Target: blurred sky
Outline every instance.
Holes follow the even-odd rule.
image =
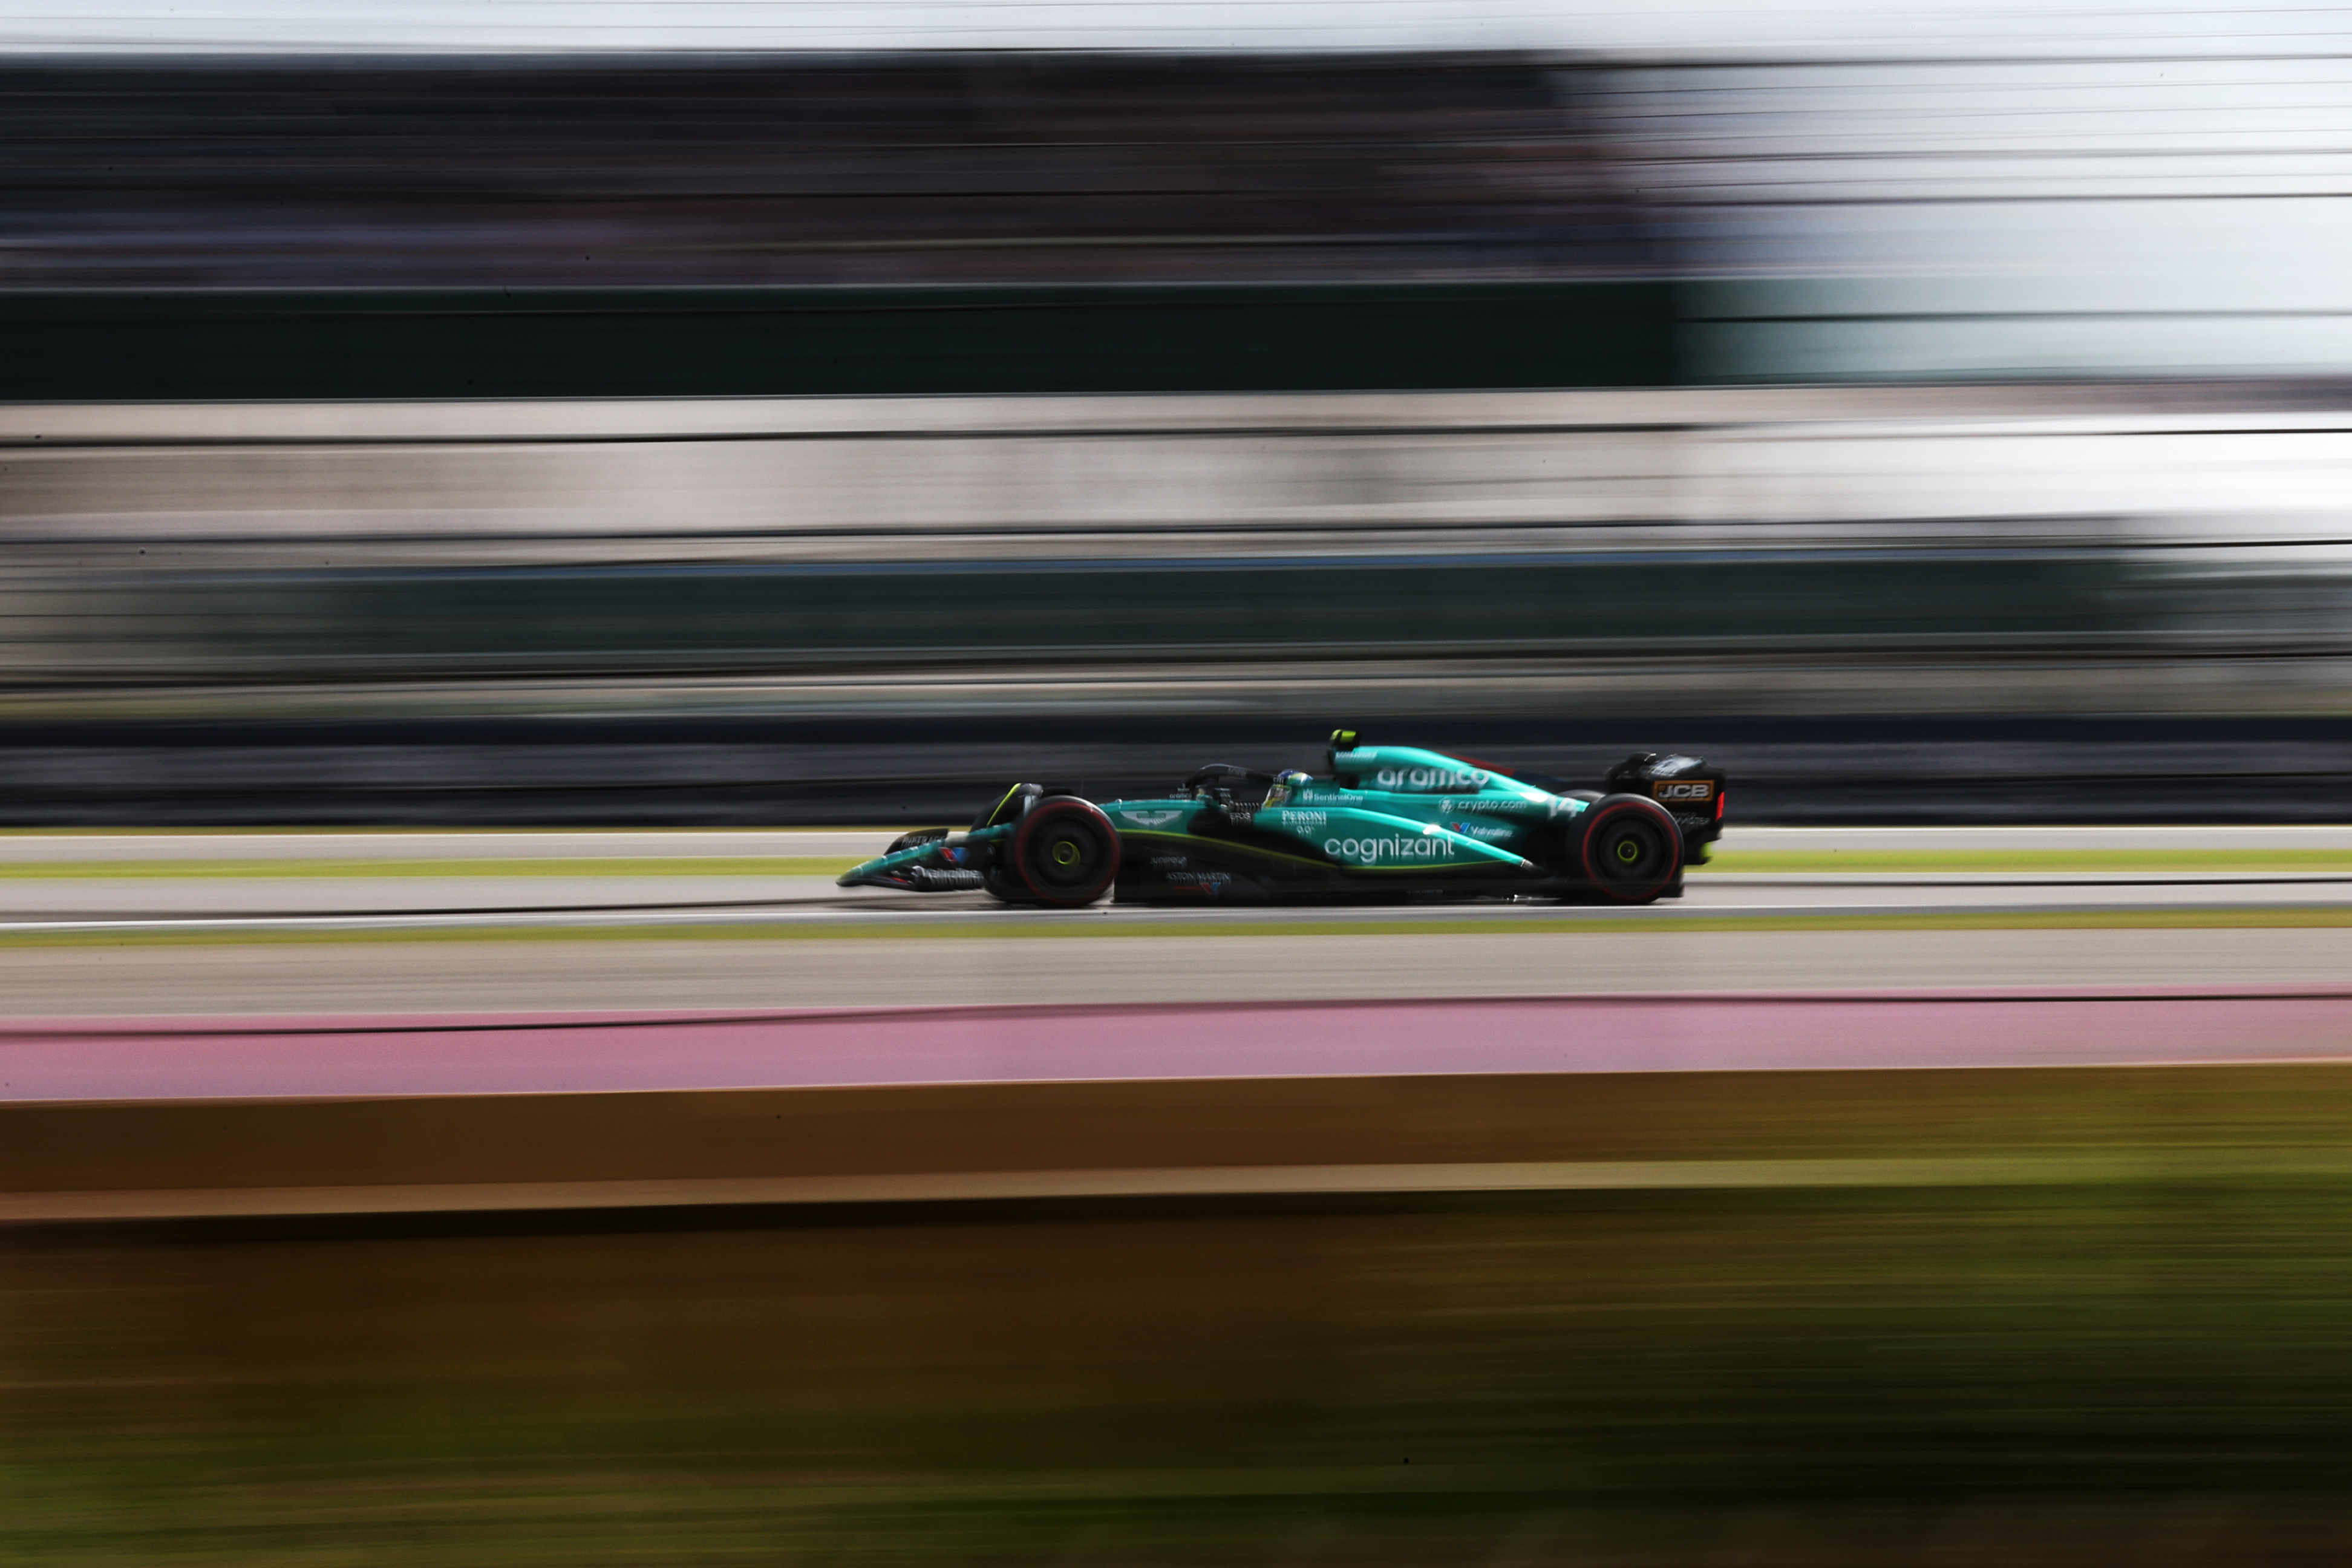
[[[0,4],[0,50],[278,50],[1109,48],[1264,49],[1332,48],[1548,48],[1632,53],[1886,52],[1947,54],[2322,55],[2339,49],[2352,28],[2352,14],[2336,8],[2131,2],[2053,6],[2022,0],[1961,5],[1878,0],[1790,6],[1760,0],[1555,4],[1541,0],[1152,0],[1138,4],[1038,3],[1034,0],[6,0]]]

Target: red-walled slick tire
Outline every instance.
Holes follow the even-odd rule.
[[[1577,854],[1580,873],[1608,899],[1627,903],[1652,902],[1674,884],[1683,867],[1682,834],[1671,815],[1652,800],[1634,795],[1606,795],[1584,814]]]
[[[1055,796],[1040,802],[1024,815],[1013,837],[1011,859],[1021,885],[1042,905],[1075,909],[1096,902],[1110,889],[1117,877],[1120,856],[1118,835],[1105,815],[1091,803],[1071,796]]]

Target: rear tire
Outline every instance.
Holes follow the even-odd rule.
[[[1674,886],[1684,867],[1681,831],[1670,814],[1653,801],[1636,795],[1606,795],[1584,814],[1577,847],[1577,867],[1582,877],[1610,900],[1631,904],[1651,903]]]
[[[1072,796],[1054,796],[1039,802],[1024,816],[1012,843],[1013,869],[1023,889],[1038,903],[1055,908],[1080,908],[1093,903],[1109,890],[1117,877],[1121,855],[1118,835],[1106,816],[1089,802]]]

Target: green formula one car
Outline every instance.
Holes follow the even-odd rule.
[[[1611,771],[1601,791],[1573,790],[1564,781],[1415,748],[1362,745],[1353,731],[1333,735],[1324,774],[1265,773],[1219,763],[1198,771],[1168,797],[1096,803],[1032,784],[1013,784],[964,833],[938,828],[902,836],[885,855],[841,876],[839,885],[922,891],[983,890],[1006,902],[1076,909],[1114,893],[1122,902],[1249,902],[1363,900],[1428,894],[1482,897],[1525,895],[1638,903],[1680,895],[1684,870],[1722,830],[1725,775],[1695,757],[1642,754]]]

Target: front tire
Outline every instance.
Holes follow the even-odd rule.
[[[1012,868],[1023,889],[1038,903],[1055,908],[1079,908],[1094,903],[1108,891],[1117,878],[1120,857],[1119,837],[1107,816],[1091,803],[1071,796],[1055,796],[1040,802],[1024,815],[1013,838]]]
[[[1684,868],[1681,831],[1670,814],[1653,801],[1639,795],[1619,795],[1604,797],[1585,813],[1577,848],[1577,866],[1583,878],[1609,900],[1628,904],[1644,904],[1654,901],[1673,886]]]

